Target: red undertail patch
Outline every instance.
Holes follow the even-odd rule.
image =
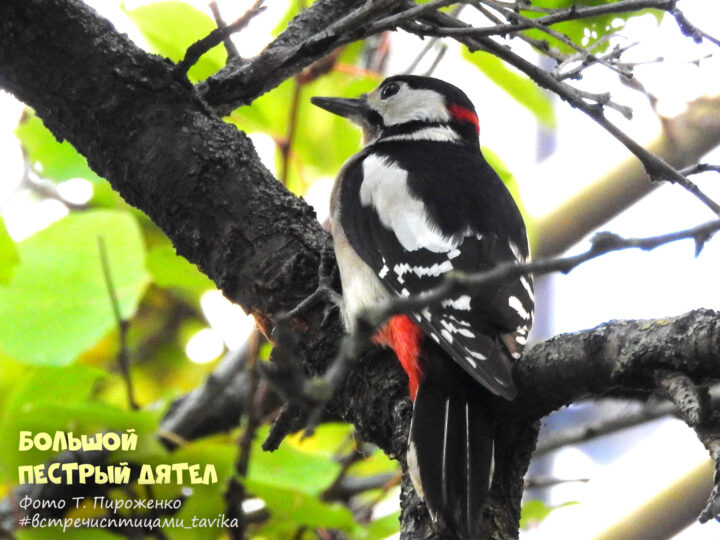
[[[456,104],[451,104],[448,109],[455,119],[460,122],[468,122],[472,124],[475,128],[476,132],[479,133],[479,123],[477,115],[471,110]]]
[[[391,318],[373,338],[376,343],[389,346],[394,350],[403,368],[408,375],[410,396],[414,402],[419,384],[424,375],[419,364],[420,344],[423,334],[419,326],[407,315],[396,315]]]

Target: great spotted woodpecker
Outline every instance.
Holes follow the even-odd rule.
[[[345,325],[352,331],[358,311],[392,295],[410,296],[438,286],[448,271],[479,272],[508,261],[524,262],[529,256],[525,225],[513,198],[480,152],[476,111],[467,96],[455,86],[431,77],[395,76],[384,80],[376,90],[357,99],[312,97],[313,104],[357,123],[363,130],[364,148],[345,163],[337,178],[331,198],[332,235],[343,288]],[[522,277],[467,295],[460,295],[413,314],[393,316],[375,337],[376,342],[392,347],[409,378],[409,392],[414,404],[406,458],[412,482],[434,520],[442,522],[441,528],[457,538],[477,540],[494,467],[492,394],[510,400],[516,395],[511,373],[513,360],[520,358],[532,320],[534,301],[531,278]]]

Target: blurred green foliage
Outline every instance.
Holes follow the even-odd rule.
[[[646,9],[634,12],[610,14],[563,22],[552,25],[552,29],[568,37],[573,43],[589,49],[594,53],[600,53],[608,49],[609,43],[607,37],[623,29],[630,18],[650,14],[660,21],[665,12],[659,10]],[[597,6],[615,3],[619,0],[533,0],[532,5],[537,8],[554,9],[577,7]],[[576,50],[568,45],[538,29],[533,28],[524,32],[533,38],[547,41],[550,46],[565,54],[576,54]],[[521,9],[520,13],[524,16],[530,18],[538,18],[544,16],[544,13],[536,11],[527,11]]]
[[[84,211],[77,210],[19,243],[14,242],[0,218],[0,454],[0,495],[5,495],[18,483],[17,466],[40,464],[54,457],[51,451],[17,452],[19,431],[72,432],[76,435],[134,428],[140,439],[136,452],[116,454],[115,459],[151,464],[192,462],[213,464],[218,474],[218,484],[192,487],[176,517],[214,518],[226,508],[225,494],[238,454],[237,436],[241,429],[190,443],[170,453],[154,437],[163,413],[173,398],[198,386],[216,364],[192,364],[184,353],[188,338],[207,325],[200,307],[200,298],[215,286],[196,267],[177,255],[170,241],[140,212],[128,206],[67,142],[59,142],[31,112],[27,112],[16,131],[33,174],[56,183],[80,177],[92,183],[93,195]],[[346,505],[323,500],[322,494],[342,470],[337,458],[353,450],[350,426],[343,424],[321,425],[312,438],[289,437],[275,453],[264,453],[259,446],[268,428],[262,426],[252,446],[247,477],[239,479],[251,495],[262,498],[270,517],[250,527],[252,539],[314,538],[313,529],[340,529],[352,540],[380,540],[398,531],[398,512],[361,523]],[[245,132],[269,135],[276,144],[275,169],[287,172],[286,186],[302,195],[315,179],[334,175],[360,144],[360,133],[345,120],[309,106],[310,95],[355,96],[374,88],[383,76],[357,68],[364,44],[356,43],[345,47],[327,73],[307,79],[291,78],[250,105],[232,112],[226,119]],[[153,51],[175,61],[182,59],[188,46],[207,35],[216,26],[211,17],[182,2],[155,2],[126,12]],[[527,78],[486,53],[465,54],[465,58],[534,115],[543,126],[554,128],[555,116],[551,101]],[[129,321],[128,348],[139,411],[128,409],[124,381],[117,369],[118,329],[101,264],[98,238],[105,243],[112,282],[122,316]],[[617,28],[616,16],[564,23],[555,27],[580,44],[593,43]],[[376,449],[348,469],[349,475],[368,476],[397,471],[397,464]],[[226,51],[219,45],[201,57],[188,73],[193,82],[204,79],[225,65]],[[517,188],[511,173],[489,148],[483,151],[517,197]],[[359,496],[356,503],[365,509],[388,497],[388,490],[377,488]],[[542,520],[551,509],[533,501],[524,506],[524,522]],[[535,0],[534,5],[546,7],[599,4],[603,1]],[[56,538],[57,531],[25,529],[16,533],[19,539]],[[72,530],[63,537],[74,539],[117,537],[101,531]],[[180,497],[182,485],[159,485],[152,496],[159,498]],[[112,490],[113,497],[148,497],[144,487],[133,485],[128,492]],[[278,33],[300,9],[300,1],[292,1],[277,29]],[[197,530],[164,530],[168,538],[197,538]],[[203,530],[203,538],[225,537],[218,527]],[[551,45],[567,53],[565,45],[551,39]],[[262,358],[269,354],[269,345],[263,345]],[[532,18],[538,13],[522,12]]]
[[[557,505],[547,505],[539,500],[530,500],[522,504],[522,514],[520,522],[520,527],[526,529],[538,524],[546,518],[549,514],[558,509],[577,504],[577,502],[569,502]]]

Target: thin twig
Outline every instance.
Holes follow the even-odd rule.
[[[245,428],[239,442],[239,446],[240,452],[235,467],[238,474],[242,477],[247,475],[250,458],[252,442],[259,424],[261,404],[257,402],[262,393],[260,390],[260,376],[257,368],[259,360],[258,354],[261,341],[260,339],[261,335],[258,329],[254,330],[249,338],[250,342],[250,352],[247,358],[246,369],[249,370],[250,378],[250,389],[247,395],[247,401],[245,405]]]
[[[580,444],[607,435],[677,413],[677,408],[670,402],[664,400],[658,404],[651,404],[644,406],[640,410],[615,417],[572,426],[540,438],[534,453],[534,457],[542,456],[558,449],[568,446]]]
[[[720,40],[706,33],[691,23],[677,7],[674,7],[668,11],[674,17],[683,34],[693,39],[697,43],[701,43],[704,38],[716,45],[720,46]]]
[[[231,38],[229,33],[223,36],[223,43],[227,53],[228,59],[229,60],[241,57],[238,50]],[[212,12],[218,28],[223,29],[227,27],[227,25],[223,18],[217,5],[216,0],[213,0],[208,4]]]
[[[220,44],[231,34],[245,28],[252,19],[266,9],[263,5],[264,0],[257,0],[255,4],[243,15],[233,23],[223,28],[216,28],[207,36],[190,46],[187,50],[183,59],[175,67],[175,75],[179,77],[186,77],[188,71],[200,58],[204,54],[214,47]]]
[[[669,11],[675,6],[675,0],[625,0],[618,2],[596,6],[578,7],[573,7],[557,10],[552,14],[534,19],[530,22],[517,22],[485,28],[480,28],[469,26],[461,28],[457,27],[437,28],[442,35],[456,37],[460,36],[477,38],[511,34],[532,28],[536,24],[547,26],[563,22],[610,14],[630,12],[648,8],[652,8]]]
[[[588,56],[581,53],[572,56],[556,67],[553,73],[558,80],[578,78],[582,71],[594,63],[595,59],[601,59],[605,64],[616,68],[623,80],[632,79],[634,66],[638,64],[625,63],[618,61],[622,54],[637,44],[636,42],[623,47],[617,45],[609,52],[601,56],[592,55]],[[598,46],[610,38],[607,34],[588,48],[588,51]],[[574,62],[580,62],[580,65],[566,71],[562,71],[565,67]]]
[[[422,59],[424,58],[440,39],[439,37],[434,37],[427,41],[427,42],[418,54],[413,60],[408,67],[403,73],[406,74],[411,74],[415,70]]]
[[[604,93],[596,93],[588,92],[574,87],[574,91],[580,96],[585,99],[596,102],[598,104],[615,110],[622,114],[627,120],[631,120],[633,116],[633,108],[619,104],[613,101],[612,101],[610,92]]]
[[[368,27],[373,34],[377,31],[384,30],[396,27],[403,23],[439,9],[459,2],[459,0],[433,0],[425,4],[417,5],[413,2],[409,8],[405,10],[370,23]]]
[[[518,38],[535,48],[558,63],[564,62],[566,59],[566,55],[554,50],[546,40],[536,39],[529,36],[525,33],[518,33],[513,35],[514,38]],[[489,20],[497,25],[503,24],[500,18],[492,13],[489,9],[477,2],[473,2],[473,6]]]
[[[440,44],[438,52],[433,62],[428,69],[422,74],[425,76],[431,76],[434,71],[437,67],[445,55],[447,51],[447,45],[443,44]]]
[[[630,76],[629,70],[624,70],[591,53],[589,50],[577,44],[566,35],[552,29],[537,20],[525,17],[519,14],[505,8],[492,0],[478,0],[481,2],[499,11],[509,20],[514,24],[526,24],[552,37],[573,49],[582,56],[584,64],[589,65],[596,62],[624,76]]]
[[[716,165],[703,163],[700,163],[693,166],[685,168],[680,171],[683,175],[688,176],[702,173],[711,171],[720,173],[720,165]]]
[[[98,247],[103,274],[111,304],[114,317],[118,327],[119,348],[118,355],[118,362],[121,373],[125,383],[128,403],[129,407],[133,410],[140,409],[135,399],[130,370],[127,337],[129,326],[129,321],[123,318],[121,312],[119,302],[111,275],[109,260],[105,242],[103,236],[98,236]]]
[[[301,96],[303,84],[295,77],[293,83],[293,95],[289,110],[288,129],[286,136],[283,140],[278,142],[278,147],[280,151],[281,159],[281,169],[278,178],[286,186],[288,181],[290,156],[293,141],[296,129]]]
[[[440,38],[434,38],[436,37],[430,39],[404,72],[404,74],[411,74],[417,67],[421,61],[440,40]],[[425,76],[428,76],[432,73],[442,57],[445,53],[446,46],[441,43],[442,50],[441,51],[436,58],[431,68],[426,72]],[[457,17],[465,6],[465,4],[455,6],[451,11],[451,15]]]
[[[589,478],[562,479],[548,476],[536,476],[532,477],[526,478],[525,483],[525,489],[545,489],[559,485],[570,483],[585,483],[589,482]]]
[[[597,421],[572,426],[547,435],[540,438],[534,453],[535,457],[547,454],[562,447],[579,444],[626,429],[634,427],[667,416],[679,416],[678,408],[671,401],[663,399],[662,401],[655,400],[645,404],[638,410],[607,419],[601,419]],[[720,401],[720,384],[710,388],[710,395],[714,406]]]
[[[252,443],[260,423],[260,404],[257,399],[265,392],[260,392],[260,380],[258,366],[258,355],[260,344],[260,332],[256,328],[248,339],[248,353],[246,358],[245,367],[248,373],[248,391],[246,395],[246,402],[244,407],[245,421],[245,428],[238,442],[238,456],[235,465],[236,476],[231,477],[225,496],[229,518],[238,518],[240,526],[229,530],[232,540],[242,540],[245,536],[245,521],[242,509],[242,503],[246,496],[245,488],[242,482],[247,475],[251,454]]]

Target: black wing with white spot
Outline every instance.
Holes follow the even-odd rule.
[[[340,195],[341,223],[351,245],[391,292],[407,296],[437,287],[448,271],[479,272],[508,261],[524,261],[528,255],[524,224],[514,201],[502,182],[477,150],[451,143],[413,141],[412,145],[399,141],[378,144],[365,150],[344,172]],[[495,394],[510,398],[516,395],[511,376],[512,359],[522,352],[533,315],[533,293],[531,280],[524,277],[483,289],[472,296],[463,295],[445,301],[440,307],[428,308],[414,315],[425,333],[440,344],[464,369]]]

